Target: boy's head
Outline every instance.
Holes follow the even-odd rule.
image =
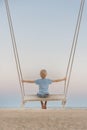
[[[40,75],[42,79],[46,78],[47,74],[47,71],[44,69],[43,68],[40,72]]]

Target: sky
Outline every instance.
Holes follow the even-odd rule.
[[[75,29],[77,17],[79,9],[80,4],[80,0],[65,0],[67,1],[61,0],[25,0],[27,1],[21,0],[9,0],[9,4],[12,18],[13,25],[18,49],[22,72],[23,74],[23,78],[33,80],[40,78],[39,75],[40,70],[44,68],[48,71],[48,77],[52,79],[56,79],[61,78],[65,76],[71,46]],[[11,39],[9,29],[4,1],[5,0],[0,0],[0,107],[20,107],[21,98],[20,89],[15,63],[12,47]],[[86,37],[87,31],[87,0],[85,3],[84,9],[81,26],[78,40],[78,44],[77,48],[74,62],[72,72],[69,88],[67,95],[67,107],[87,107],[87,79],[86,81],[87,73],[87,35]],[[64,87],[64,83],[56,83],[49,87],[50,91],[55,93],[59,92],[63,92]],[[25,84],[25,89],[26,93],[37,93],[38,87],[35,85]],[[58,107],[62,105],[56,102],[54,103],[52,102],[47,105],[52,106],[56,106]],[[34,106],[34,107],[38,106],[36,102],[28,104],[29,107]]]

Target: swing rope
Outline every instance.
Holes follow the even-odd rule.
[[[75,54],[77,45],[78,38],[79,34],[80,28],[82,17],[84,7],[85,1],[86,0],[81,0],[80,8],[79,11],[77,21],[74,35],[71,49],[69,60],[66,73],[66,80],[64,86],[64,93],[66,97],[69,85],[71,74],[74,61]]]
[[[19,81],[20,86],[22,95],[22,101],[23,99],[25,94],[24,91],[24,84],[21,82],[23,79],[21,68],[19,59],[17,47],[15,38],[14,31],[12,23],[11,14],[10,16],[10,11],[9,7],[8,0],[4,0],[5,2],[6,9],[7,15],[9,26],[10,32],[12,43],[13,50],[16,64],[17,71],[18,75]]]
[[[78,15],[77,22],[74,35],[71,49],[70,54],[70,55],[67,67],[66,74],[66,80],[64,86],[64,93],[65,97],[66,97],[69,85],[71,75],[73,63],[74,62],[74,58],[76,50],[77,42],[80,28],[82,17],[84,6],[85,0],[81,0],[80,8],[79,11]],[[12,43],[14,55],[16,64],[17,72],[18,74],[19,82],[21,90],[22,97],[22,101],[24,101],[25,92],[24,89],[24,84],[22,82],[23,78],[21,69],[19,57],[17,47],[16,41],[14,33],[14,29],[13,28],[11,16],[9,7],[8,0],[4,0],[5,2],[6,9],[7,15],[9,26],[10,32]]]

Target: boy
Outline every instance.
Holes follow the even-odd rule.
[[[53,80],[46,78],[47,74],[47,71],[44,69],[40,71],[40,73],[41,79],[38,79],[34,81],[28,80],[24,80],[21,82],[34,83],[38,85],[39,85],[39,93],[38,91],[37,96],[41,98],[45,98],[49,96],[49,94],[48,90],[49,84],[53,83],[54,82],[58,82],[66,80],[66,78],[61,79]],[[44,104],[42,100],[41,103],[42,109],[46,109],[47,102],[46,100]]]

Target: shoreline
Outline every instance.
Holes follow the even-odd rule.
[[[10,110],[16,110],[23,109],[28,110],[26,109],[31,110],[43,110],[39,107],[23,107],[25,108],[17,107],[0,107],[0,111],[1,109],[5,110],[7,109]],[[59,107],[49,107],[45,110],[63,110],[61,109],[65,110],[74,109],[78,110],[76,109],[80,110],[78,109],[84,109],[82,110],[87,109],[87,107],[63,107],[65,108]]]

